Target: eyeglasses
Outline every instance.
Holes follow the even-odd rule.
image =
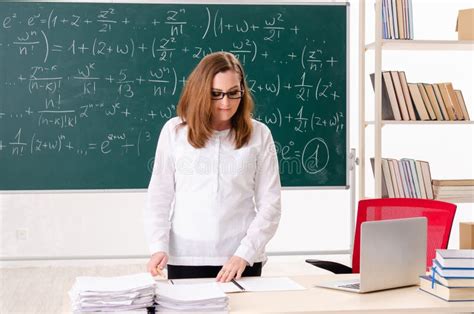
[[[216,100],[218,100],[223,99],[227,94],[228,99],[239,99],[243,97],[244,91],[240,90],[234,90],[226,92],[218,91],[211,91],[211,99]]]

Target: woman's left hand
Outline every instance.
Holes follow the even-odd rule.
[[[228,282],[235,278],[236,279],[240,279],[243,272],[244,272],[245,268],[248,265],[247,261],[240,257],[236,256],[232,256],[223,266],[216,278],[216,281],[221,282]]]

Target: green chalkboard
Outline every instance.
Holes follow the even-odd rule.
[[[347,157],[348,153],[348,3],[295,5],[259,4],[166,4],[3,2],[0,6],[0,190],[127,189],[145,189],[149,182],[158,135],[165,122],[175,114],[175,107],[186,78],[197,63],[208,53],[223,50],[233,52],[245,66],[248,81],[256,102],[254,118],[268,124],[276,143],[283,187],[346,187],[348,183]]]

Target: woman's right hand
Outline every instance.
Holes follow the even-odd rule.
[[[168,261],[168,255],[164,252],[155,252],[151,257],[148,263],[147,268],[148,272],[150,272],[153,276],[162,275],[162,271],[166,265]]]

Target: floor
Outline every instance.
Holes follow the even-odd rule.
[[[71,313],[70,301],[67,293],[72,286],[77,276],[116,276],[144,272],[147,260],[133,259],[135,260],[106,260],[42,261],[0,262],[0,313]],[[333,255],[329,256],[271,256],[263,269],[262,276],[289,276],[319,274],[324,274],[329,272],[317,268],[304,262],[305,258],[317,258],[341,262],[347,265],[349,261],[349,255]]]

